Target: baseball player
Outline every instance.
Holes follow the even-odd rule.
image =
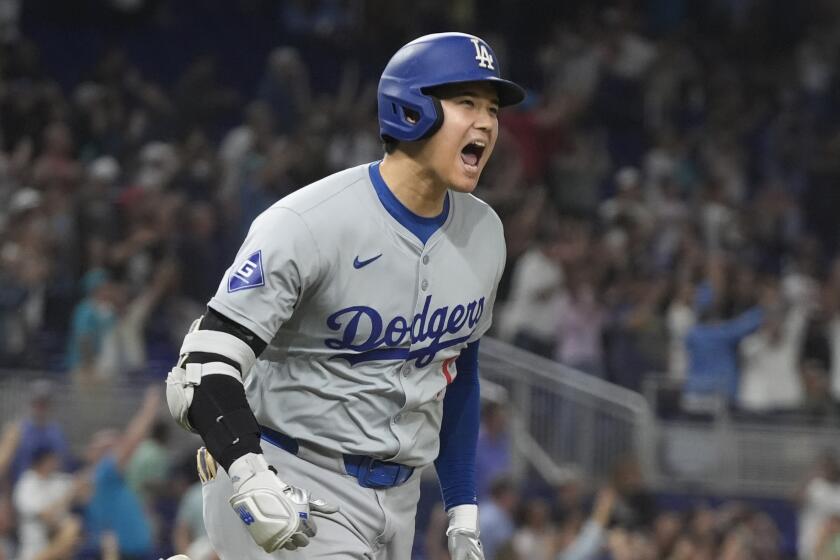
[[[401,560],[410,558],[422,470],[434,462],[448,516],[448,547],[454,560],[481,559],[475,480],[475,451],[479,420],[478,344],[491,322],[496,289],[506,260],[502,224],[490,207],[471,195],[498,137],[498,108],[521,102],[525,91],[503,78],[493,50],[481,38],[456,32],[423,36],[402,47],[387,64],[378,87],[378,117],[386,153],[383,160],[338,172],[283,198],[257,218],[204,314],[185,337],[179,362],[166,380],[169,409],[180,425],[201,435],[206,445],[197,454],[203,486],[205,524],[211,541],[222,560],[308,558]]]

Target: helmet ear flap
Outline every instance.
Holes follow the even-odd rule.
[[[432,122],[428,128],[419,139],[424,139],[429,137],[439,130],[442,125],[444,116],[442,106],[440,100],[436,97],[430,96],[434,106],[435,118],[434,122]]]
[[[435,117],[433,122],[429,123],[427,130],[421,135],[416,140],[422,140],[431,136],[442,126],[443,120],[443,112],[442,105],[439,99],[431,95],[426,94],[433,103]],[[408,124],[414,126],[419,125],[422,118],[421,114],[412,108],[406,106],[400,105],[401,112],[403,121]]]
[[[383,132],[381,136],[383,140],[404,141],[418,141],[429,137],[441,127],[443,120],[443,110],[439,99],[426,93],[418,93],[415,98],[421,101],[425,105],[421,110],[418,105],[395,98],[389,100],[388,115],[383,119],[382,105],[380,105],[380,123],[387,121],[390,134]]]

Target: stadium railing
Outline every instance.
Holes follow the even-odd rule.
[[[482,398],[505,403],[510,419],[515,477],[526,477],[529,467],[550,483],[561,479],[571,466],[596,481],[606,477],[617,460],[632,454],[640,463],[649,486],[665,490],[695,490],[707,493],[788,497],[823,452],[832,451],[840,454],[840,424],[835,417],[816,422],[806,417],[745,419],[723,406],[704,419],[656,419],[652,402],[641,395],[486,336],[481,345]],[[124,381],[85,386],[37,371],[0,370],[0,424],[22,417],[28,412],[31,382],[45,377],[53,380],[53,418],[62,425],[74,450],[80,453],[95,431],[109,427],[123,428],[142,400],[143,384]],[[177,455],[190,455],[200,443],[200,439],[172,425],[170,446]],[[162,406],[161,419],[169,417]]]
[[[505,392],[511,416],[514,448],[514,475],[522,477],[529,465],[550,483],[561,477],[567,465],[572,465],[593,479],[604,479],[618,459],[632,456],[639,461],[645,474],[655,470],[656,425],[649,404],[640,394],[486,336],[479,347],[483,393],[490,384],[493,393]]]

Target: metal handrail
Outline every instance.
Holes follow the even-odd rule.
[[[608,473],[612,462],[628,452],[633,452],[642,463],[642,467],[654,480],[655,464],[656,427],[652,411],[646,399],[638,393],[492,338],[483,337],[480,350],[483,387],[489,380],[505,386],[510,396],[510,405],[516,437],[513,471],[515,475],[523,475],[528,464],[549,482],[555,479],[562,470],[560,464],[574,463],[593,476],[602,476]]]
[[[583,393],[595,395],[600,399],[613,402],[623,408],[627,408],[639,415],[650,415],[650,406],[646,400],[641,394],[549,359],[527,351],[495,338],[485,337],[481,341],[480,351],[483,357],[495,360],[515,363],[521,367],[527,366],[529,372],[533,377],[545,381],[558,383]]]

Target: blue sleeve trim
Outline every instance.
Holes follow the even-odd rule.
[[[440,483],[445,510],[458,505],[477,503],[476,468],[476,448],[480,423],[480,397],[478,355],[479,340],[467,345],[456,361],[457,376],[447,389],[440,433],[440,451],[435,465]]]

